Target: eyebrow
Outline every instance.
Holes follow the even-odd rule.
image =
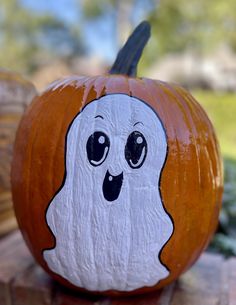
[[[95,118],[99,118],[104,119],[104,117],[100,115],[96,115]]]
[[[140,121],[136,122],[133,126],[136,126],[138,124],[142,124],[143,126],[145,125],[141,122]]]

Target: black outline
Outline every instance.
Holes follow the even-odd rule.
[[[74,121],[80,113],[82,113],[85,108],[91,103],[100,99],[103,97],[112,95],[116,95],[118,94],[133,97],[142,102],[152,110],[156,115],[160,122],[164,132],[166,140],[167,146],[166,154],[165,159],[162,166],[159,177],[158,185],[162,206],[164,210],[169,217],[172,223],[173,227],[172,233],[171,234],[169,238],[162,247],[159,252],[158,255],[159,260],[164,267],[170,272],[172,272],[171,271],[166,264],[162,262],[161,255],[164,248],[173,236],[175,230],[175,226],[173,218],[164,205],[161,190],[161,181],[162,173],[166,164],[169,152],[168,139],[167,134],[162,121],[157,113],[153,107],[146,102],[139,98],[131,94],[121,93],[111,93],[109,94],[105,94],[87,103],[75,116],[72,120],[68,127],[65,138],[64,164],[64,168],[65,168],[64,174],[61,186],[59,188],[54,195],[50,201],[45,211],[45,216],[44,214],[46,224],[54,240],[54,246],[49,248],[42,249],[41,252],[42,257],[46,264],[48,266],[48,265],[45,259],[44,260],[43,252],[49,250],[55,249],[56,245],[56,238],[53,233],[47,221],[46,215],[49,207],[51,203],[64,186],[66,179],[67,174],[66,163],[67,141],[69,131]],[[72,284],[71,282],[59,274],[53,271],[48,267],[53,273],[60,276],[62,278],[68,282]],[[167,278],[168,278],[169,274],[166,278],[160,280],[154,285],[152,287],[156,285],[161,281]],[[150,287],[148,286],[143,286],[146,287]]]
[[[97,115],[93,118],[99,118],[104,119],[104,117],[100,115]],[[94,101],[94,100],[93,99],[93,101]]]
[[[144,127],[144,124],[140,121],[136,122],[133,126],[134,127],[138,124],[142,124]]]
[[[110,148],[110,140],[106,133],[105,133],[102,131],[94,131],[93,134],[90,135],[87,140],[86,145],[87,158],[90,164],[94,167],[100,166],[106,159],[108,155]],[[88,154],[88,147],[87,149],[88,142],[90,138],[91,137],[96,133],[100,133],[104,135],[105,135],[105,136],[108,140],[108,149],[106,153],[106,155],[104,159],[101,163],[97,164],[94,164],[90,161],[93,161],[89,159]]]
[[[143,134],[139,131],[137,130],[135,130],[131,132],[128,136],[125,146],[124,153],[126,161],[131,168],[133,169],[137,169],[141,168],[144,163],[145,162],[148,151],[148,147],[146,139]],[[140,134],[140,136],[144,139],[146,143],[144,159],[142,161],[138,166],[132,166],[132,164],[131,164],[129,159],[126,158],[127,146],[128,141],[130,136],[134,133],[135,133],[135,132]]]
[[[107,170],[105,176],[103,180],[102,191],[103,189],[103,196],[108,202],[112,202],[117,200],[120,194],[123,183],[123,172],[122,170],[121,174],[115,175],[115,176],[110,173],[109,170]],[[119,190],[118,195],[115,199],[111,199],[111,200],[106,198],[105,193],[106,193],[105,190],[106,186],[105,188],[105,181],[107,177],[111,177],[115,179],[112,179],[112,181],[119,179],[120,179],[121,183],[119,184],[121,184]]]

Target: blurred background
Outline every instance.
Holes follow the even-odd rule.
[[[104,73],[113,62],[119,49],[135,26],[144,19],[149,20],[152,26],[152,36],[144,52],[138,71],[139,76],[177,82],[188,88],[203,106],[212,120],[217,132],[220,143],[225,165],[225,190],[219,228],[209,250],[218,251],[227,255],[236,255],[236,96],[236,0],[180,0],[176,1],[170,0],[159,1],[155,0],[62,0],[58,1],[48,0],[0,0],[0,68],[19,73],[32,82],[39,91],[56,79],[69,74],[95,75]],[[6,118],[0,122],[0,156],[3,160],[10,154],[12,149],[11,142],[14,137],[12,130],[17,126],[10,121],[9,110]],[[6,191],[2,191],[0,186],[0,220],[5,210],[5,215],[2,219],[6,219]],[[33,89],[27,84],[29,95],[33,95]],[[4,111],[0,109],[0,120]],[[6,165],[0,165],[0,170]],[[7,137],[12,139],[6,141]]]

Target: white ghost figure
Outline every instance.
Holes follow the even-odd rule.
[[[113,289],[121,291],[129,291],[146,286],[152,286],[169,275],[169,271],[160,260],[160,252],[170,237],[173,231],[173,224],[170,217],[164,209],[159,188],[161,171],[164,165],[167,153],[167,142],[165,132],[160,120],[152,108],[139,99],[123,94],[111,94],[100,98],[88,104],[75,118],[69,128],[66,140],[66,168],[65,179],[62,186],[50,203],[46,213],[46,220],[56,240],[55,248],[44,250],[43,255],[50,269],[75,285],[89,290],[102,291]]]

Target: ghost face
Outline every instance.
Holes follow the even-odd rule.
[[[161,171],[164,165],[167,152],[167,142],[164,129],[156,113],[145,103],[135,98],[122,94],[111,94],[89,103],[76,117],[69,128],[66,140],[66,178],[61,188],[50,203],[46,215],[47,222],[56,240],[55,248],[43,251],[44,258],[51,270],[75,285],[89,290],[104,291],[112,289],[120,291],[129,291],[146,286],[152,286],[169,275],[169,271],[160,260],[160,254],[161,250],[172,234],[173,226],[171,219],[163,207],[159,187]]]

